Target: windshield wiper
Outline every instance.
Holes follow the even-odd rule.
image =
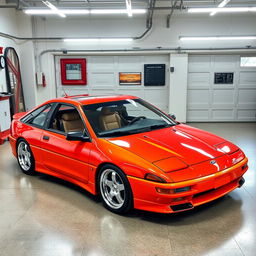
[[[148,127],[152,130],[160,128],[166,128],[172,126],[172,124],[154,124],[156,125],[152,125]]]
[[[104,137],[121,136],[134,134],[139,133],[150,131],[151,131],[151,128],[149,127],[143,127],[145,128],[133,129],[135,130],[121,131],[115,131],[103,132],[99,133],[99,135],[100,137]]]

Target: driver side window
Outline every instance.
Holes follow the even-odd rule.
[[[73,132],[83,132],[85,128],[84,124],[79,114],[78,110],[74,107],[69,105],[61,104],[58,108],[51,120],[49,128],[56,131],[64,133]]]

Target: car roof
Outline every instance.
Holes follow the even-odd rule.
[[[72,103],[82,105],[87,105],[91,104],[107,102],[123,100],[128,99],[136,99],[139,97],[128,95],[120,95],[116,94],[106,95],[96,95],[84,94],[80,94],[82,95],[77,95],[67,96],[59,98],[54,99],[47,102],[47,103],[56,102]]]

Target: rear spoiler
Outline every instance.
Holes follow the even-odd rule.
[[[13,115],[13,120],[17,120],[21,118],[26,114],[28,113],[26,112],[19,112],[21,113],[17,113]]]

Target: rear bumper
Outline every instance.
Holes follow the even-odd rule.
[[[157,183],[134,177],[128,176],[129,181],[134,195],[134,207],[137,209],[163,213],[170,213],[192,209],[196,206],[209,202],[223,196],[224,195],[241,186],[243,180],[242,176],[247,171],[248,167],[247,165],[248,159],[244,158],[242,161],[231,167],[213,174],[200,178],[174,183]],[[169,194],[163,194],[156,191],[156,188],[166,189],[170,189],[172,190],[184,187],[190,187],[189,191]]]

